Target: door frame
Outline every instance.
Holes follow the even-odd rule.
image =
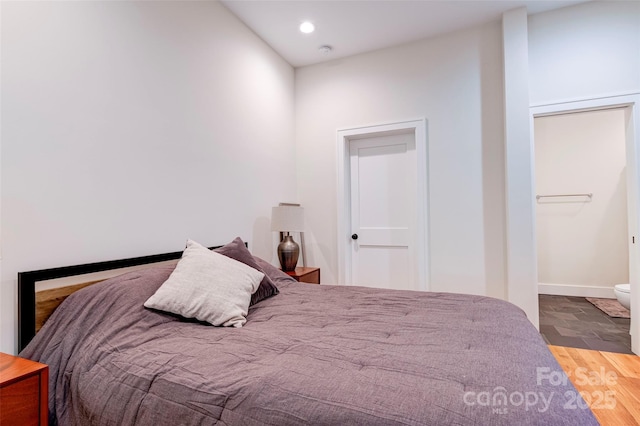
[[[341,129],[337,129],[337,243],[338,265],[338,285],[352,285],[351,276],[352,267],[351,248],[351,202],[350,198],[351,192],[350,155],[349,144],[351,140],[387,135],[413,133],[415,138],[417,187],[416,200],[417,209],[416,216],[417,222],[415,251],[416,255],[416,276],[420,289],[426,291],[430,290],[429,267],[428,234],[428,160],[427,122],[425,118],[416,120]]]
[[[627,180],[629,186],[627,190],[628,198],[628,212],[636,212],[628,216],[628,226],[630,231],[635,230],[635,236],[638,240],[640,229],[640,217],[639,213],[640,201],[640,145],[640,94],[623,95],[573,101],[530,107],[530,127],[531,131],[530,146],[530,162],[533,175],[531,193],[535,193],[535,188],[534,123],[534,118],[552,115],[618,108],[630,108],[630,121],[626,130],[627,147],[626,152],[628,165],[630,162],[634,165],[633,170],[627,170],[628,175]],[[640,250],[637,244],[629,244],[630,258],[630,279],[633,290],[631,296],[631,307],[634,312],[640,312],[640,283],[637,279],[640,268]],[[632,342],[632,351],[640,355],[640,315],[632,315],[630,331]],[[529,214],[533,221],[534,236],[536,231],[535,206]],[[534,237],[533,242],[533,251],[537,253],[536,241]],[[631,147],[633,152],[629,152],[629,146]]]

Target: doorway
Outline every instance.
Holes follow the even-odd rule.
[[[629,258],[629,282],[631,286],[631,311],[640,312],[640,292],[634,289],[638,289],[638,269],[640,265],[640,253],[637,242],[640,219],[638,212],[638,204],[640,197],[640,185],[638,172],[640,137],[637,127],[640,122],[640,95],[622,95],[610,97],[575,101],[570,102],[537,106],[531,108],[531,126],[533,130],[535,118],[544,116],[602,110],[613,108],[624,108],[625,120],[626,176],[627,194],[627,216],[628,220],[627,243]],[[633,352],[640,353],[640,316],[632,314],[630,324],[631,343]],[[534,147],[534,137],[531,138],[530,164],[535,168]],[[535,223],[535,210],[530,210],[531,218]]]
[[[616,301],[613,289],[615,284],[629,283],[629,227],[627,215],[626,126],[627,107],[613,108],[548,115],[534,118],[535,159],[537,259],[539,288],[540,331],[547,344],[631,354],[628,312]],[[603,306],[610,315],[595,306]]]
[[[338,130],[338,224],[339,284],[399,289],[428,290],[427,217],[427,167],[426,122],[422,120]]]
[[[613,285],[629,282],[629,257],[628,240],[630,236],[627,215],[627,185],[625,135],[625,107],[549,115],[535,118],[534,123],[535,144],[536,224],[539,294],[607,298],[614,298]]]

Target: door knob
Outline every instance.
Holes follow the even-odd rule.
[[[354,235],[353,233],[351,237],[353,240],[357,240],[358,239],[358,235],[354,233]]]

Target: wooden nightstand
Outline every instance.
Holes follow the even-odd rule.
[[[315,284],[320,284],[320,268],[314,267],[298,267],[293,271],[285,271],[285,273],[292,277],[300,282]]]
[[[48,421],[48,366],[37,362],[6,354],[0,352],[0,425],[4,426],[19,425],[47,425]]]

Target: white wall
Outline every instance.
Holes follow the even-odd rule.
[[[640,92],[640,1],[595,1],[544,13],[529,16],[529,52],[531,105],[537,105],[562,101]]]
[[[0,352],[14,352],[16,339],[16,273],[21,271],[181,250],[187,237],[209,244],[224,243],[239,235],[248,240],[254,253],[271,259],[273,249],[269,210],[280,201],[295,201],[294,92],[294,70],[220,4],[213,2],[3,2],[2,7],[2,259]]]
[[[625,130],[625,111],[621,109],[607,110],[541,117],[535,118],[535,144],[536,190],[537,194],[558,194],[593,193],[593,198],[582,197],[541,198],[536,205],[538,261],[538,275],[540,283],[586,287],[600,287],[606,296],[614,297],[613,288],[615,284],[628,282],[629,274],[627,239],[627,204]]]
[[[502,19],[502,29],[504,68],[504,116],[505,134],[504,139],[505,161],[505,183],[506,273],[506,285],[507,299],[523,309],[532,323],[537,327],[539,322],[536,269],[535,237],[533,215],[533,168],[530,159],[531,148],[530,144],[529,93],[528,44],[527,16],[526,8],[522,7],[505,12]]]
[[[430,277],[432,290],[471,293],[505,297],[504,246],[504,180],[501,30],[499,21],[479,27],[427,40],[317,65],[296,69],[296,134],[299,200],[305,207],[309,264],[322,267],[323,283],[335,283],[337,279],[336,237],[337,215],[336,199],[337,157],[336,137],[338,129],[424,118],[428,120],[429,222]]]

